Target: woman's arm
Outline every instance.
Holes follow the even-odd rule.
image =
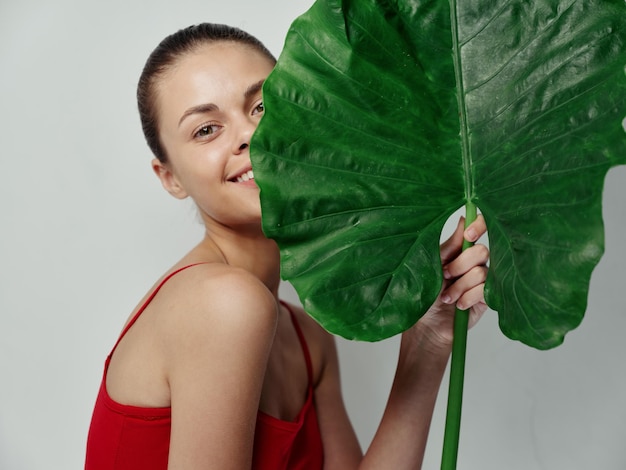
[[[316,394],[318,412],[326,457],[325,469],[417,469],[421,467],[434,406],[451,350],[454,310],[456,305],[471,312],[470,324],[474,324],[486,309],[483,294],[484,283],[487,273],[488,249],[480,244],[460,253],[464,236],[470,241],[475,242],[486,231],[484,218],[480,217],[464,231],[462,219],[452,237],[441,246],[441,256],[446,278],[440,296],[428,312],[410,329],[403,333],[396,373],[385,411],[377,432],[365,456],[361,459],[354,432],[350,426],[341,397],[338,366],[334,347],[330,348],[329,360]]]
[[[264,374],[276,327],[277,309],[275,299],[260,281],[247,273],[227,267],[210,266],[204,269],[205,276],[186,283],[184,288],[189,291],[176,296],[183,304],[172,305],[180,312],[180,318],[168,326],[174,331],[167,335],[166,357],[170,358],[166,367],[171,393],[172,421],[168,469],[249,469],[251,465],[256,418]]]

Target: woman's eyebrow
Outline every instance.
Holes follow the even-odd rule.
[[[218,106],[212,103],[207,103],[205,104],[201,104],[197,106],[192,107],[186,110],[181,117],[178,124],[179,128],[182,123],[184,119],[191,115],[196,114],[200,114],[214,111],[219,110]]]
[[[181,117],[178,124],[179,127],[186,118],[191,115],[196,114],[200,114],[215,111],[220,109],[216,104],[212,103],[206,103],[196,106],[192,107],[186,110]],[[257,94],[262,88],[265,79],[262,79],[257,82],[251,85],[245,90],[244,94],[244,98],[247,99]]]
[[[257,82],[249,86],[244,93],[244,98],[247,99],[257,94],[262,88],[265,79],[262,79]]]

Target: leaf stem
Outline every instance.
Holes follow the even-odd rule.
[[[452,355],[451,360],[447,411],[443,447],[441,470],[455,470],[457,461],[459,441],[462,404],[466,350],[469,315],[469,310],[461,310],[457,308],[455,314],[454,322]],[[465,207],[466,213],[465,228],[477,218],[477,210],[475,204],[468,201]],[[464,250],[472,246],[472,242],[464,240],[462,249]]]

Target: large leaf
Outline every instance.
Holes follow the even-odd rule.
[[[379,340],[409,328],[437,297],[442,281],[438,247],[441,230],[448,217],[468,201],[476,204],[487,219],[492,265],[486,285],[487,303],[499,313],[501,330],[508,336],[541,349],[560,345],[566,332],[579,325],[585,312],[590,275],[603,253],[602,190],[605,174],[614,165],[626,163],[626,135],[622,124],[626,113],[626,5],[623,0],[464,0],[455,5],[447,0],[320,0],[292,25],[277,66],[263,87],[266,112],[252,141],[253,168],[261,191],[264,231],[280,245],[283,277],[293,283],[307,311],[331,332],[360,340]]]

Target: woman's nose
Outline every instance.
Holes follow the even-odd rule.
[[[234,146],[233,150],[235,153],[239,153],[247,149],[248,149],[252,135],[256,128],[257,123],[249,119],[241,120],[239,131],[236,136],[236,140],[234,142]]]

